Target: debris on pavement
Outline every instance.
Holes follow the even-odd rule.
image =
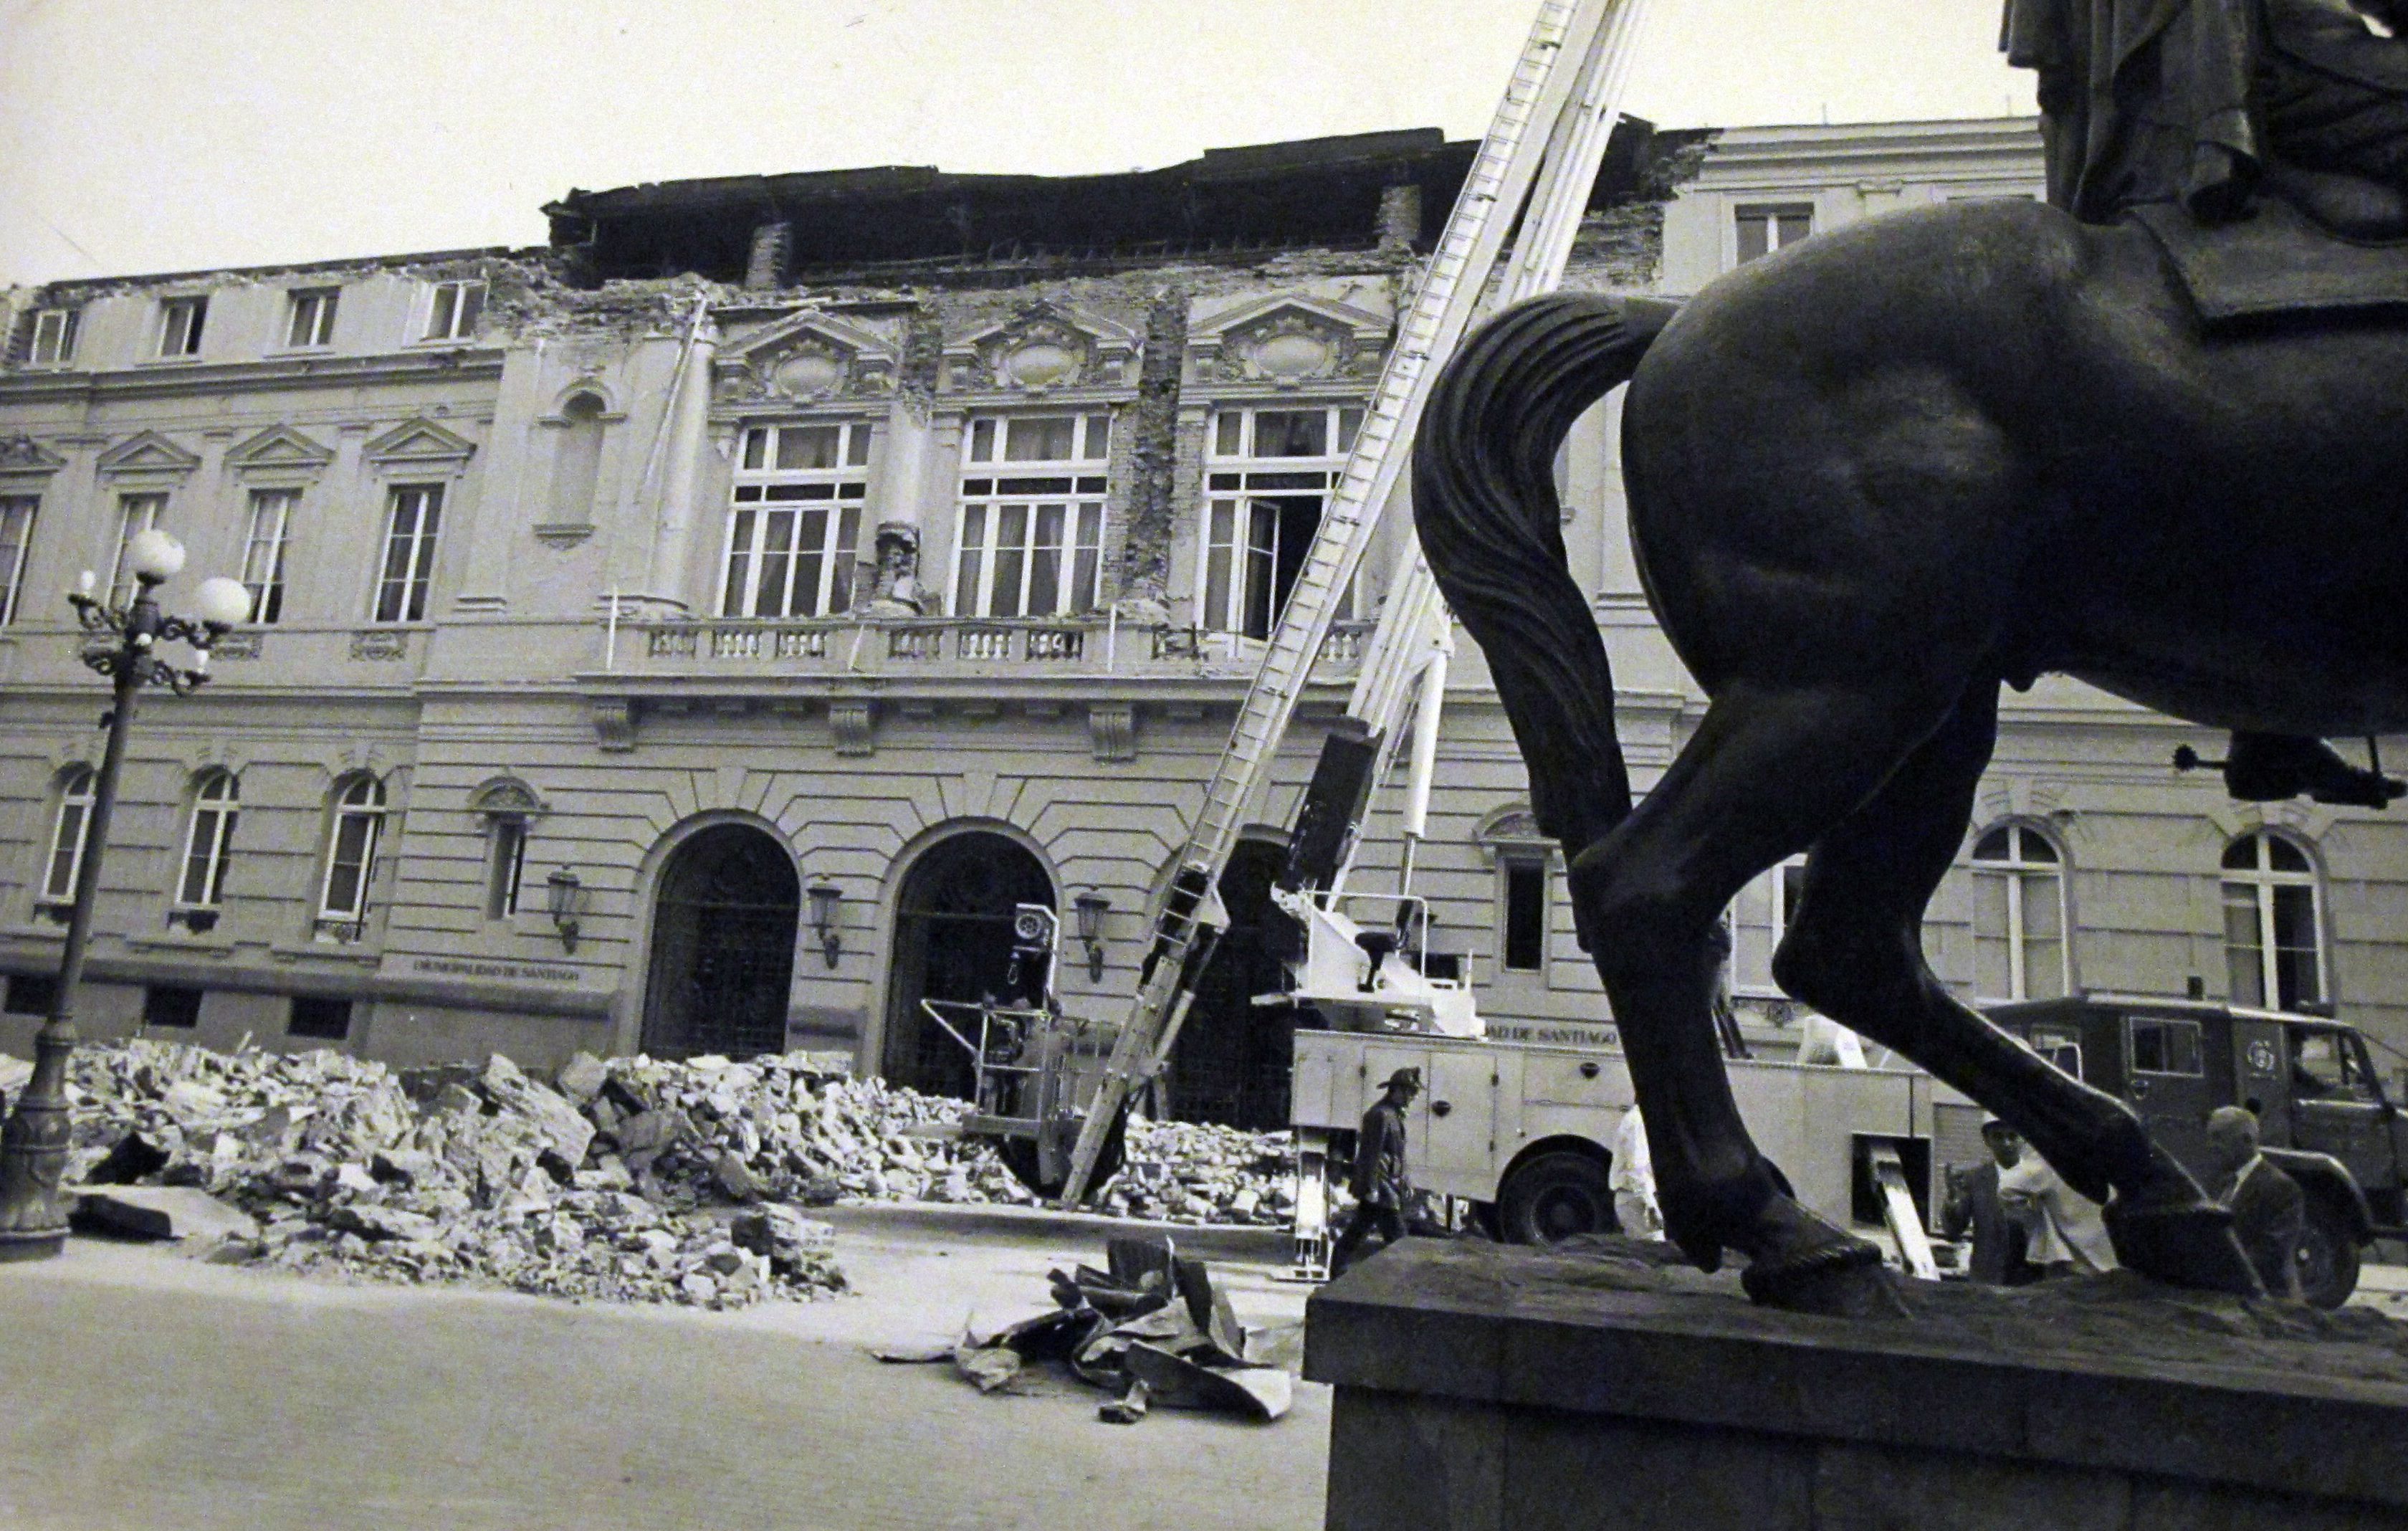
[[[71,1230],[131,1239],[158,1241],[256,1237],[257,1223],[240,1210],[194,1187],[113,1185],[80,1195],[69,1215]]]
[[[728,1308],[842,1290],[831,1228],[803,1210],[845,1200],[1034,1205],[991,1146],[957,1137],[969,1103],[850,1076],[844,1054],[796,1052],[750,1060],[576,1056],[544,1080],[507,1059],[401,1069],[332,1051],[223,1052],[152,1038],[84,1044],[72,1055],[68,1090],[74,1125],[68,1179],[84,1189],[188,1187],[213,1196],[257,1225],[232,1235],[211,1259],[394,1280],[479,1282],[573,1298]],[[1288,1134],[1140,1121],[1130,1124],[1126,1165],[1098,1197],[1101,1211],[1191,1223],[1283,1224],[1292,1213]],[[31,1066],[0,1056],[0,1080],[22,1078]]]
[[[952,1353],[957,1371],[983,1393],[1016,1391],[1036,1368],[1054,1368],[1112,1395],[1096,1415],[1104,1423],[1135,1424],[1153,1407],[1214,1410],[1269,1423],[1283,1417],[1292,1403],[1292,1378],[1285,1366],[1268,1361],[1268,1349],[1292,1350],[1285,1333],[1251,1335],[1238,1323],[1226,1294],[1214,1288],[1205,1262],[1179,1255],[1170,1238],[1114,1238],[1107,1242],[1107,1267],[1049,1272],[1054,1309],[981,1338],[967,1334]],[[886,1352],[879,1359],[898,1362],[924,1358],[917,1352]]]

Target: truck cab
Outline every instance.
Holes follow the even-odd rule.
[[[2308,1195],[2308,1229],[2301,1252],[2302,1288],[2318,1306],[2337,1307],[2356,1285],[2360,1246],[2375,1236],[2401,1237],[2403,1221],[2403,1166],[2408,1166],[2408,1118],[2386,1097],[2362,1036],[2339,1020],[2157,997],[2090,995],[1993,1008],[1988,1016],[2066,1072],[2130,1104],[2158,1143],[2208,1186],[2215,1180],[2206,1146],[2205,1118],[2216,1107],[2241,1104],[2258,1116],[2266,1155],[2298,1180]]]

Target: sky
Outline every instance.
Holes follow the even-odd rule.
[[[0,284],[544,242],[543,204],[564,193],[657,179],[918,164],[957,172],[1087,173],[1161,167],[1211,148],[1426,125],[1466,138],[1484,131],[1534,15],[1538,0],[0,0]],[[1624,109],[1667,127],[1999,116],[2033,110],[2031,81],[1996,53],[2000,0],[1646,0],[1648,21],[1634,56]]]

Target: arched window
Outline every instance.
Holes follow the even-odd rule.
[[[384,789],[375,778],[364,775],[351,779],[338,793],[328,838],[317,928],[322,938],[356,941],[363,934],[368,908],[367,900],[386,806]]]
[[[1979,837],[1971,855],[1974,897],[1975,994],[1984,1001],[2055,998],[2066,994],[2072,984],[2062,851],[2046,835],[2030,826],[2012,823],[1995,826]]]
[[[2305,849],[2288,838],[2263,829],[2234,839],[2222,856],[2222,885],[2230,1003],[2288,1011],[2321,1006],[2328,997],[2319,877]]]
[[[199,931],[213,924],[222,903],[222,889],[238,812],[238,779],[230,771],[216,769],[204,774],[194,803],[180,877],[175,899],[176,911],[190,927]]]
[[[78,765],[60,780],[60,795],[49,853],[41,903],[64,909],[72,903],[87,844],[95,775],[92,767]]]

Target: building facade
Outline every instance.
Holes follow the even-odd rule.
[[[85,1025],[265,1046],[339,1044],[394,1060],[824,1048],[924,1088],[960,1089],[968,1061],[919,1006],[1004,992],[1012,905],[1051,904],[1068,933],[1056,985],[1073,1011],[1111,1016],[1132,988],[1148,917],[1472,150],[1427,131],[1224,151],[1162,172],[1067,179],[884,170],[677,183],[563,197],[549,246],[13,290],[0,400],[0,960],[10,980],[0,1045],[24,1052],[62,937],[104,705],[59,594],[86,567],[115,587],[123,538],[155,523],[254,592],[254,620],[220,647],[207,689],[143,702],[104,870]],[[2065,682],[2014,699],[1964,866],[1934,905],[1934,958],[1969,996],[2008,998],[2084,987],[2324,1005],[2408,1043],[2408,978],[2393,919],[2408,851],[2382,814],[2224,802],[2214,777],[2176,779],[2172,748],[2214,740]],[[1905,205],[2039,191],[2038,136],[2022,121],[1616,136],[1569,279],[1598,288],[1681,292],[1813,231]],[[1468,642],[1449,691],[1438,788],[1413,884],[1496,1026],[1539,1030],[1605,1018],[1501,715]],[[1565,454],[1567,539],[1619,665],[1624,727],[1643,786],[1696,723],[1703,701],[1653,628],[1626,548],[1612,400],[1583,421]],[[1288,1021],[1249,1002],[1277,973],[1257,926],[1241,921],[1208,979],[1173,1065],[1173,1108],[1223,1121],[1283,1120]],[[1367,561],[1228,882],[1260,884],[1403,549],[1395,527]],[[1775,872],[1735,907],[1735,984],[1748,1035],[1776,1051],[1799,1028],[1765,977],[1795,873]],[[1359,886],[1391,887],[1398,854],[1391,788],[1368,823]]]

